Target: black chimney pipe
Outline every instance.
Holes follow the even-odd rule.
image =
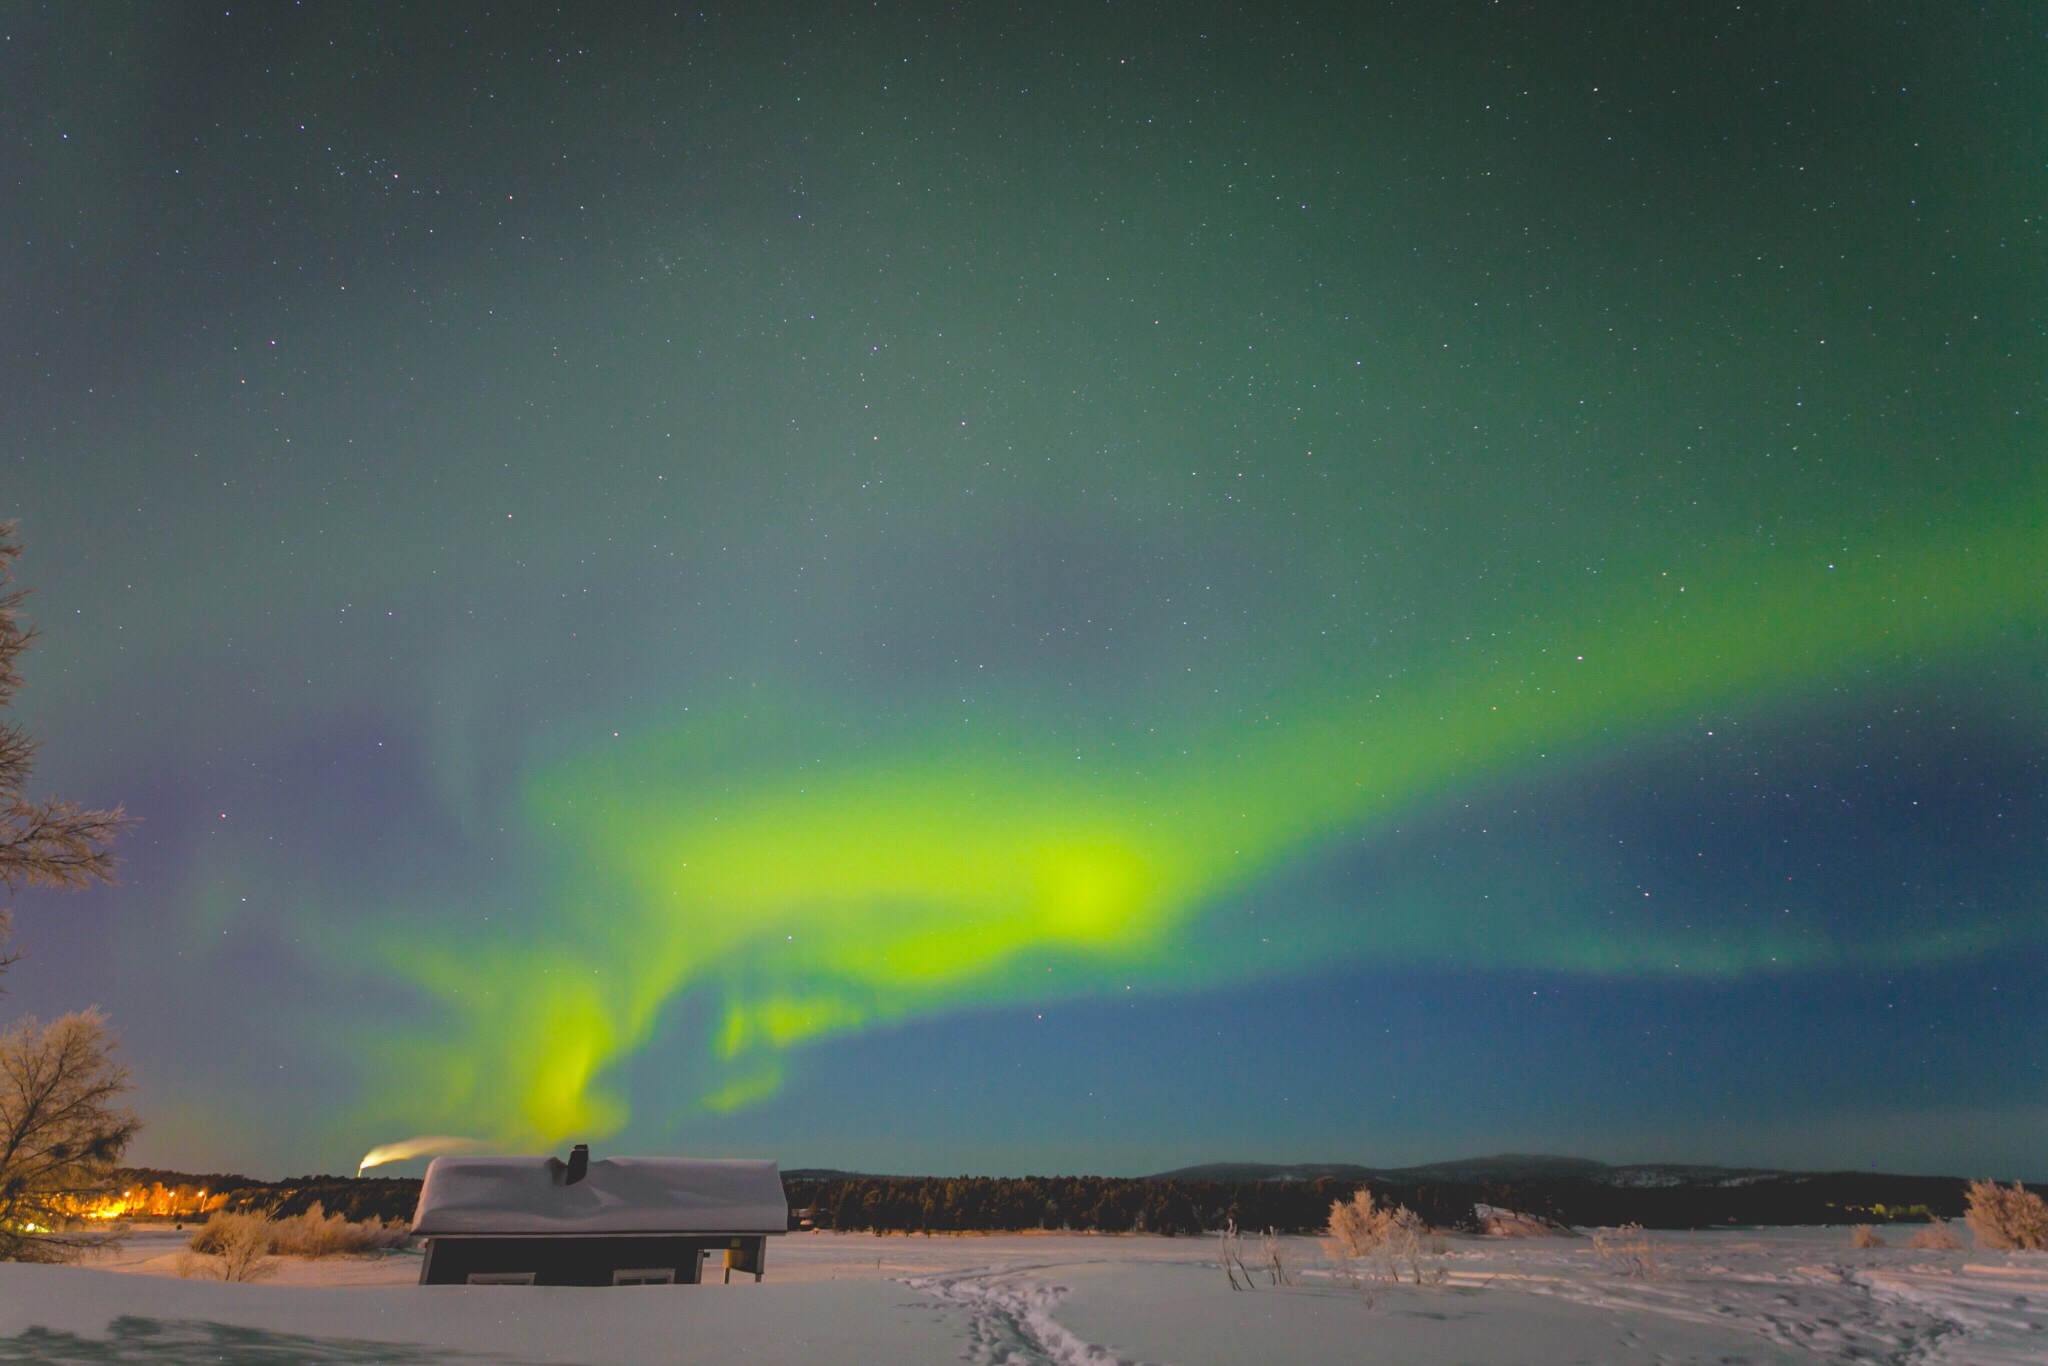
[[[572,1148],[568,1162],[565,1180],[565,1184],[575,1184],[586,1178],[589,1162],[589,1145],[578,1143]]]

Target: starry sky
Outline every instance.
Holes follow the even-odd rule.
[[[504,1147],[749,1155],[875,1171],[1136,1173],[1207,1160],[1418,1162],[1492,1151],[2040,1177],[2048,1098],[2048,393],[2048,64],[2028,5],[896,4],[850,6],[5,5],[0,34],[0,517],[16,519],[38,640],[14,711],[43,737],[39,789],[131,811],[120,887],[19,898],[7,1013],[106,1007],[137,1076],[142,1162],[266,1175],[349,1168],[374,1143],[448,1133]]]

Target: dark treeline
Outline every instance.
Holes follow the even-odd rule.
[[[318,1176],[297,1178],[246,1192],[246,1203],[235,1207],[261,1210],[277,1218],[296,1216],[317,1203],[329,1214],[339,1214],[355,1222],[375,1219],[410,1223],[417,1204],[422,1181],[408,1178],[363,1178]]]
[[[845,1231],[906,1232],[985,1232],[1055,1230],[1181,1234],[1204,1232],[1234,1219],[1240,1227],[1307,1231],[1325,1226],[1331,1201],[1349,1196],[1356,1182],[1222,1182],[1091,1177],[953,1178],[848,1177],[817,1180],[784,1180],[792,1210],[810,1209],[815,1227]]]
[[[1635,1223],[1662,1229],[1759,1224],[1820,1224],[1960,1217],[1965,1183],[1961,1179],[1848,1174],[1780,1176],[1733,1185],[1613,1186],[1581,1181],[1405,1184],[1340,1180],[1225,1182],[1166,1178],[1034,1177],[907,1178],[853,1176],[784,1180],[792,1210],[807,1210],[815,1228],[890,1233],[1062,1230],[1175,1235],[1210,1231],[1233,1221],[1240,1228],[1311,1234],[1326,1227],[1331,1206],[1368,1185],[1381,1202],[1406,1205],[1438,1229],[1471,1228],[1475,1203],[1542,1215],[1571,1226],[1596,1227]]]
[[[117,1172],[113,1184],[119,1190],[140,1192],[154,1189],[160,1209],[137,1208],[130,1217],[152,1217],[182,1220],[201,1220],[214,1210],[259,1211],[275,1217],[294,1217],[318,1202],[328,1214],[339,1214],[353,1221],[380,1220],[411,1221],[422,1182],[416,1178],[370,1178],[322,1175],[267,1182],[232,1174],[192,1174],[156,1169],[137,1168]]]
[[[1850,1173],[1786,1174],[1729,1185],[1614,1186],[1590,1182],[1530,1182],[1496,1190],[1496,1199],[1481,1194],[1476,1199],[1529,1213],[1540,1214],[1575,1227],[1609,1227],[1632,1222],[1654,1229],[1702,1228],[1718,1225],[1799,1225],[1924,1221],[1931,1217],[1959,1218],[1965,1210],[1967,1181],[1957,1178]]]
[[[849,1175],[784,1179],[789,1204],[819,1229],[884,1233],[1011,1232],[1045,1230],[1186,1235],[1218,1229],[1233,1220],[1240,1229],[1312,1234],[1325,1228],[1332,1203],[1350,1199],[1363,1183],[1383,1202],[1408,1206],[1438,1229],[1470,1229],[1474,1204],[1485,1203],[1587,1228],[1636,1223],[1660,1230],[1720,1225],[1874,1223],[1960,1217],[1965,1204],[1963,1179],[1837,1173],[1784,1175],[1726,1185],[1614,1186],[1590,1181],[1538,1180],[1508,1184],[1445,1182],[1406,1184],[1376,1180],[1226,1181],[1169,1178],[1055,1177],[892,1177]],[[121,1184],[207,1194],[205,1204],[168,1211],[166,1217],[203,1218],[210,1209],[259,1210],[281,1218],[298,1214],[315,1204],[353,1220],[411,1220],[421,1184],[420,1179],[307,1176],[269,1183],[238,1176],[137,1169],[120,1174]]]

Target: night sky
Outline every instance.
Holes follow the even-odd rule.
[[[141,1162],[262,1174],[349,1169],[373,1143],[450,1133],[512,1148],[752,1155],[877,1171],[1135,1173],[1218,1158],[1411,1163],[1495,1151],[2048,1178],[2048,120],[2048,39],[2033,5],[1074,4],[653,7],[222,3],[0,8],[0,518],[17,518],[38,641],[15,712],[44,738],[38,790],[133,812],[118,888],[21,898],[3,1014],[105,1006],[137,1075]]]

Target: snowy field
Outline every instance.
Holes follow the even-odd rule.
[[[0,1264],[0,1362],[484,1362],[985,1363],[989,1366],[1132,1363],[1210,1366],[1295,1362],[1732,1363],[1802,1362],[2048,1363],[2048,1254],[1852,1249],[1847,1228],[1652,1234],[1658,1274],[1639,1280],[1599,1257],[1588,1240],[1448,1240],[1443,1289],[1364,1287],[1334,1278],[1313,1240],[1285,1240],[1297,1284],[1234,1292],[1217,1264],[1215,1239],[1064,1235],[917,1238],[797,1233],[771,1242],[766,1283],[622,1289],[416,1287],[417,1253],[281,1264],[272,1279],[252,1285],[177,1279],[173,1265],[185,1234],[146,1231],[119,1254],[83,1268]]]

